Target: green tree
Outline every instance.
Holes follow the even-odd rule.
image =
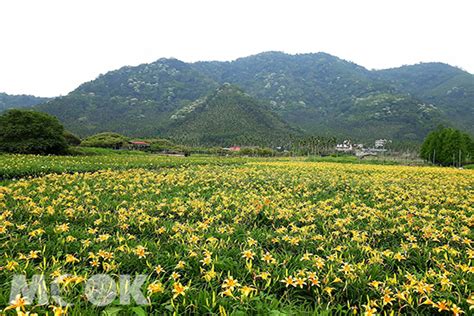
[[[44,113],[28,110],[22,110],[14,109],[6,112],[0,116],[0,151],[12,153],[35,154],[64,154],[67,148],[67,143],[63,134],[64,128],[56,117]]]
[[[122,147],[126,144],[127,140],[125,136],[115,133],[109,132],[105,132],[90,136],[85,139],[81,142],[81,146],[86,147],[96,147],[107,148],[118,149]]]
[[[69,146],[76,146],[80,145],[81,141],[81,140],[79,137],[72,133],[66,130],[65,130],[63,134],[66,140],[66,141]]]
[[[426,160],[437,164],[446,165],[462,165],[474,157],[473,145],[473,141],[469,135],[453,128],[446,128],[440,127],[427,135],[420,151],[420,156]]]

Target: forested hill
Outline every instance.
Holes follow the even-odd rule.
[[[264,104],[255,99],[236,86],[224,84],[208,96],[197,100],[187,106],[180,109],[171,116],[173,122],[164,134],[175,139],[180,143],[229,146],[236,145],[272,145],[276,146],[286,144],[292,136],[301,135],[300,131],[292,128]]]
[[[415,65],[407,66],[379,71],[377,73],[379,77],[388,81],[394,87],[399,90],[430,103],[435,104],[445,115],[449,120],[458,127],[474,133],[474,75],[455,67],[441,63],[422,63]]]
[[[49,102],[37,108],[57,116],[66,126],[70,130],[82,136],[104,131],[111,131],[133,136],[156,136],[162,134],[165,129],[174,122],[171,117],[177,110],[208,94],[218,87],[218,83],[199,72],[191,65],[175,59],[162,59],[150,64],[144,64],[134,67],[125,67],[105,74],[90,82],[84,83],[68,95]]]
[[[153,63],[123,68],[110,72],[82,85],[68,95],[40,105],[39,109],[58,116],[68,129],[83,136],[103,131],[114,131],[133,136],[146,136],[167,135],[206,142],[211,139],[221,139],[219,127],[212,122],[226,122],[232,126],[228,113],[237,109],[231,105],[224,104],[212,115],[224,117],[206,121],[205,125],[193,124],[174,119],[176,113],[181,113],[211,95],[226,82],[250,95],[258,106],[277,115],[296,130],[301,130],[305,133],[365,139],[384,138],[419,141],[433,128],[440,123],[462,128],[473,134],[473,106],[474,76],[457,68],[441,64],[422,64],[380,71],[370,71],[358,65],[324,53],[290,55],[278,52],[267,52],[227,62],[207,62],[187,63],[174,59],[160,59]],[[247,129],[239,132],[260,131],[259,120],[246,121]],[[239,108],[239,114],[233,119],[240,120],[243,108]]]
[[[6,110],[11,108],[15,108],[30,107],[42,103],[47,102],[48,98],[37,97],[29,95],[11,95],[4,93],[0,93],[0,111]]]
[[[450,121],[435,105],[410,95],[381,78],[374,72],[355,64],[325,53],[290,55],[278,52],[267,52],[253,56],[238,59],[232,62],[200,62],[193,65],[201,71],[218,82],[230,82],[239,85],[251,95],[269,102],[275,112],[292,125],[303,129],[307,132],[326,135],[351,136],[364,139],[378,137],[384,137],[407,140],[419,140],[432,128],[443,120]]]

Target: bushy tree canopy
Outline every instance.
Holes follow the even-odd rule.
[[[100,134],[93,135],[85,139],[81,142],[81,146],[86,147],[94,147],[109,148],[118,149],[122,147],[126,143],[127,139],[125,136],[115,133],[108,132],[98,133]]]
[[[65,138],[68,145],[72,146],[76,146],[80,145],[81,141],[81,140],[79,137],[72,133],[66,130],[65,130],[63,134]]]
[[[430,133],[426,138],[422,146],[420,154],[422,158],[437,164],[446,165],[461,165],[472,159],[474,155],[474,143],[469,135],[453,128],[445,128],[439,127],[438,129]]]
[[[65,152],[67,148],[67,144],[63,134],[65,130],[56,117],[44,113],[28,110],[21,110],[15,109],[6,112],[0,116],[0,151],[15,153],[48,154],[60,154]]]

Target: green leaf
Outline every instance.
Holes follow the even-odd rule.
[[[137,316],[145,316],[147,315],[146,311],[141,307],[137,306],[136,307],[132,307],[130,310],[134,312]]]
[[[123,310],[123,308],[122,307],[118,307],[114,306],[115,307],[110,307],[102,311],[102,315],[105,316],[113,316],[118,315],[119,312]]]

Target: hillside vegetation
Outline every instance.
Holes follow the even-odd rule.
[[[42,103],[47,102],[48,98],[37,97],[29,95],[11,95],[4,93],[0,93],[0,112],[4,110],[16,108],[29,107]]]
[[[110,131],[137,137],[152,137],[164,135],[174,138],[182,138],[193,142],[216,143],[239,142],[243,139],[256,138],[268,120],[246,120],[244,116],[252,116],[253,107],[242,107],[236,112],[235,102],[224,103],[211,115],[212,119],[193,113],[200,120],[195,123],[183,123],[179,116],[197,106],[224,84],[229,83],[256,99],[263,112],[271,111],[292,127],[307,134],[356,138],[363,140],[371,140],[384,137],[402,141],[421,141],[431,129],[441,123],[474,133],[473,120],[474,76],[460,69],[443,64],[422,64],[380,71],[370,71],[358,65],[324,53],[292,55],[276,52],[268,52],[227,62],[207,62],[185,63],[175,59],[161,59],[153,63],[123,68],[110,72],[82,85],[68,95],[40,105],[38,109],[58,116],[67,129],[81,136],[87,136],[99,132]],[[245,127],[234,138],[221,133],[223,121],[231,130],[237,126]],[[274,127],[277,133],[281,124]],[[184,125],[189,131],[182,131]]]

